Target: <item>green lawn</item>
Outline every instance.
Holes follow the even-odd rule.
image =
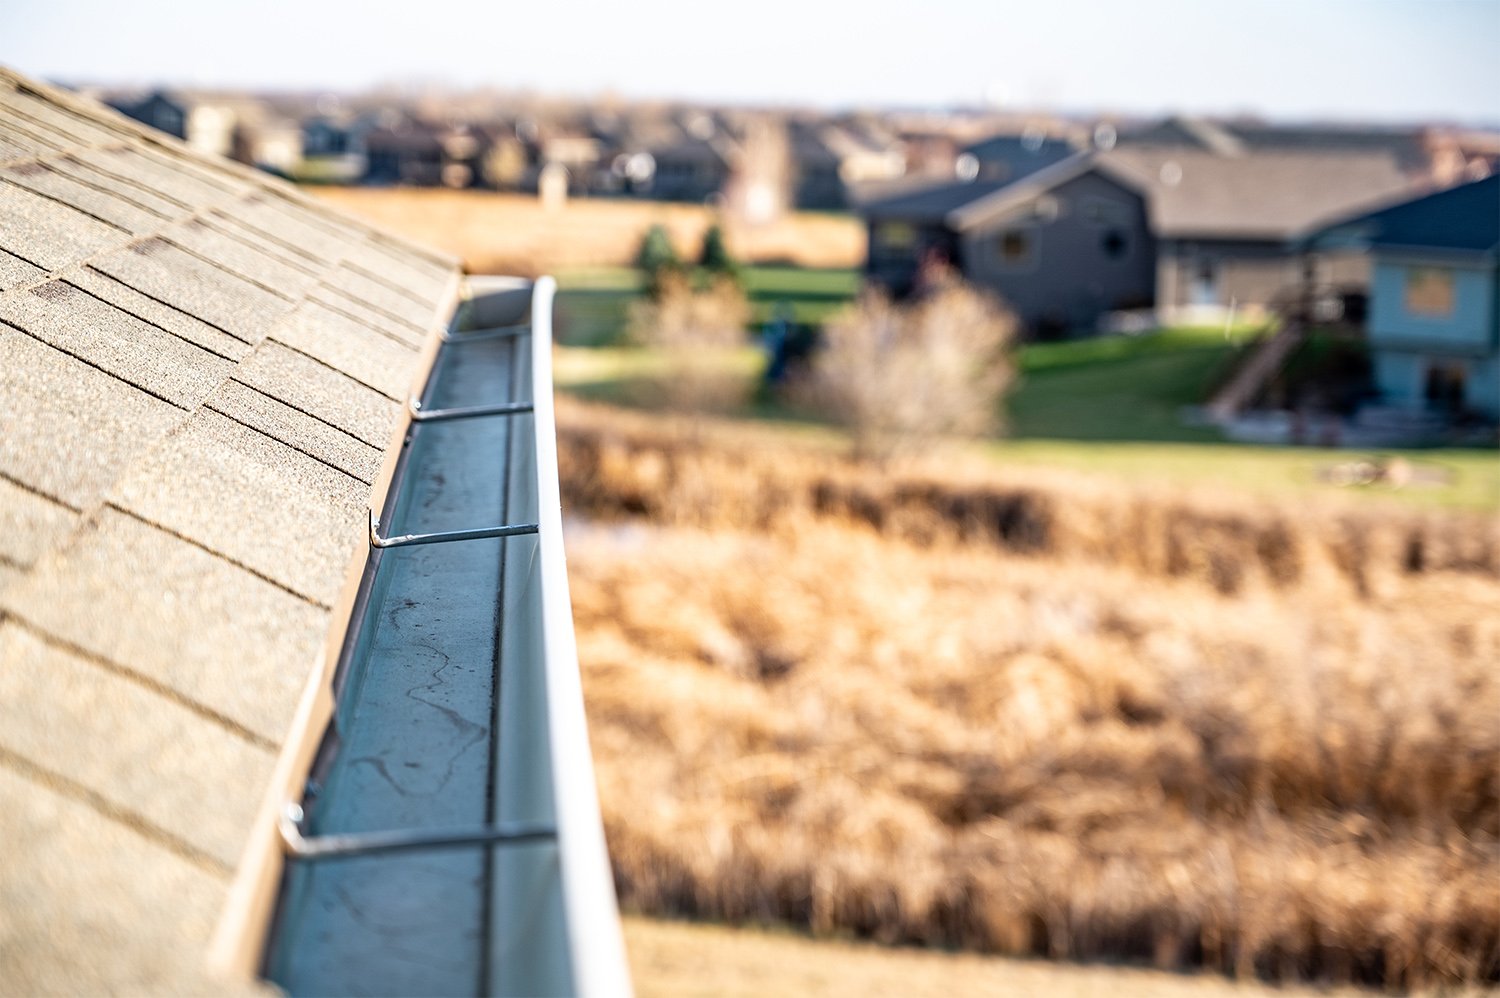
[[[557,320],[559,343],[583,346],[601,346],[617,343],[625,327],[628,303],[641,292],[641,274],[632,268],[602,267],[564,271],[558,275]],[[860,278],[858,271],[841,269],[822,270],[780,266],[750,266],[743,270],[745,288],[752,308],[752,321],[760,325],[768,320],[779,303],[789,306],[795,323],[818,324],[845,305],[858,290]]]
[[[1226,374],[1240,350],[1238,337],[1220,330],[1177,329],[1139,336],[1122,336],[1030,345],[1019,351],[1018,381],[1007,401],[1009,435],[1014,439],[1055,439],[1105,441],[1217,442],[1222,438],[1217,428],[1185,425],[1180,417],[1183,407],[1199,404]]]
[[[1456,449],[1389,451],[1378,456],[1404,455],[1430,483],[1393,491],[1381,486],[1343,490],[1322,480],[1331,466],[1375,455],[1346,450],[1257,446],[1225,442],[1216,428],[1190,425],[1181,420],[1183,408],[1199,404],[1227,374],[1254,329],[1172,329],[1152,334],[1028,345],[1017,353],[1018,379],[1006,402],[1008,432],[1005,438],[977,443],[978,450],[1000,463],[1057,467],[1133,480],[1212,485],[1265,494],[1341,494],[1374,497],[1424,505],[1500,509],[1500,456],[1493,450]],[[642,349],[559,349],[556,371],[558,387],[587,399],[617,404],[638,404],[640,382],[665,370],[662,358]],[[750,292],[765,308],[779,296],[798,295],[801,308],[837,308],[855,288],[852,272],[798,271],[791,268],[754,268],[746,275]],[[741,415],[805,439],[834,440],[828,428],[808,415],[771,400],[753,402]],[[573,290],[625,300],[637,285],[633,271],[611,270],[564,276],[562,283]],[[748,346],[725,359],[748,378],[757,378],[765,361],[758,350]]]

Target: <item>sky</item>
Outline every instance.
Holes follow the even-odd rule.
[[[1279,118],[1500,123],[1500,0],[935,0],[751,1],[509,0],[255,0],[0,0],[0,62],[27,74],[65,82],[146,83],[276,89],[356,90],[374,85],[488,87],[572,96],[660,97],[748,103],[855,107],[976,105],[1060,111],[1256,113]]]

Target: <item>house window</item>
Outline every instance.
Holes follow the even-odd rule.
[[[1130,245],[1126,233],[1122,230],[1113,228],[1106,231],[1101,238],[1101,250],[1106,258],[1113,260],[1120,260],[1125,258],[1129,251]]]
[[[1405,292],[1404,298],[1406,311],[1413,315],[1435,317],[1450,317],[1454,310],[1454,281],[1452,271],[1436,268],[1413,268],[1406,271]]]
[[[879,224],[876,231],[876,238],[881,247],[888,250],[911,250],[916,244],[916,230],[912,225],[896,222]]]
[[[1008,267],[1024,266],[1032,261],[1032,233],[1022,230],[1011,230],[1001,233],[997,238],[995,247],[998,259],[1001,264]]]

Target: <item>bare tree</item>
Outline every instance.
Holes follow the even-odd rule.
[[[824,329],[825,345],[815,358],[809,387],[813,403],[850,433],[857,457],[881,459],[917,447],[942,435],[979,435],[998,428],[1000,401],[1014,374],[1008,351],[1017,325],[1013,316],[997,299],[951,278],[911,305],[897,305],[878,292],[866,292],[853,307],[832,320]]]
[[[685,274],[664,274],[656,298],[644,298],[630,305],[626,332],[633,342],[657,351],[662,362],[658,373],[647,379],[648,401],[674,411],[690,413],[731,410],[744,403],[752,387],[752,377],[741,361],[750,309],[747,299],[735,281],[726,277],[715,278],[706,289],[695,291]]]

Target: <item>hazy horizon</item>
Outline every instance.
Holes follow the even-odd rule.
[[[379,88],[460,92],[489,89],[558,99],[680,101],[746,105],[909,110],[961,108],[1068,115],[1197,113],[1314,121],[1500,123],[1500,0],[1329,0],[1302,4],[1269,0],[1225,6],[1145,0],[1127,7],[1085,0],[1045,7],[953,0],[917,14],[890,3],[866,4],[857,23],[837,12],[778,0],[716,11],[709,19],[684,0],[631,7],[594,3],[510,10],[461,3],[444,16],[413,19],[404,5],[339,2],[312,6],[269,0],[250,12],[235,5],[201,5],[158,0],[122,8],[88,0],[14,0],[0,60],[23,72],[69,83],[354,94]]]

